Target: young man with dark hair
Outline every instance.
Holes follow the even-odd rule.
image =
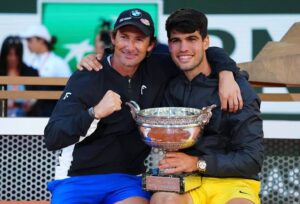
[[[163,94],[169,80],[178,74],[178,70],[176,66],[168,55],[154,54],[149,55],[155,44],[154,27],[151,16],[146,12],[140,9],[130,9],[121,13],[115,23],[111,38],[114,49],[113,54],[104,57],[101,61],[104,68],[100,71],[77,71],[71,76],[61,97],[57,104],[45,129],[45,142],[48,150],[62,150],[59,159],[59,163],[56,167],[55,180],[49,183],[48,187],[52,194],[52,203],[99,203],[140,204],[147,203],[151,194],[142,190],[140,173],[145,172],[144,160],[148,156],[150,148],[140,140],[140,134],[125,102],[132,100],[136,101],[143,108],[157,107],[161,105]],[[237,72],[234,62],[227,57],[222,50],[212,48],[211,53],[215,68],[216,75],[225,67],[230,70]]]
[[[258,174],[260,172],[263,160],[263,141],[262,120],[260,116],[260,100],[251,87],[245,77],[237,73],[236,80],[240,87],[244,103],[243,108],[235,113],[231,113],[225,112],[218,108],[213,109],[212,116],[208,125],[204,127],[204,132],[193,147],[184,150],[180,152],[170,152],[166,154],[166,157],[159,162],[159,167],[167,173],[183,173],[198,172],[202,177],[202,185],[196,189],[181,195],[180,194],[164,192],[155,193],[151,199],[151,203],[156,204],[175,204],[179,203],[184,204],[226,204],[241,204],[260,203],[259,196],[260,185]],[[169,83],[163,102],[165,106],[191,107],[197,108],[215,104],[219,107],[221,105],[218,94],[218,79],[212,76],[213,65],[208,62],[205,50],[209,47],[209,38],[207,34],[207,19],[205,15],[197,10],[189,9],[181,9],[171,14],[166,22],[170,53],[173,60],[183,73]]]

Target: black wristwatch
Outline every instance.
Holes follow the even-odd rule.
[[[88,109],[88,112],[91,117],[95,119],[97,119],[95,115],[94,107],[92,107]]]

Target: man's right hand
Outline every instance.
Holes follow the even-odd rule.
[[[108,116],[112,114],[113,112],[121,110],[121,106],[122,102],[119,94],[116,93],[110,90],[108,90],[105,94],[104,96],[98,104],[94,107],[95,117],[98,119],[100,119]]]
[[[77,69],[80,70],[86,69],[90,71],[93,70],[98,71],[102,69],[102,65],[99,62],[103,56],[102,54],[96,54],[98,55],[92,54],[85,56],[77,65]]]

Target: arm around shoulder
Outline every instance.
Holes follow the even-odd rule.
[[[234,76],[237,72],[238,73],[239,70],[236,65],[236,62],[232,59],[230,57],[223,48],[215,47],[209,47],[206,51],[207,58],[212,68],[212,74],[214,74],[216,75],[222,71],[226,70],[229,71],[233,72]]]

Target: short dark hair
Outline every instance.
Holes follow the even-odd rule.
[[[170,38],[170,35],[173,30],[184,33],[192,33],[198,30],[203,39],[207,36],[207,27],[208,21],[206,15],[201,12],[194,9],[178,9],[169,16],[166,22],[165,29],[166,29],[168,38]]]

